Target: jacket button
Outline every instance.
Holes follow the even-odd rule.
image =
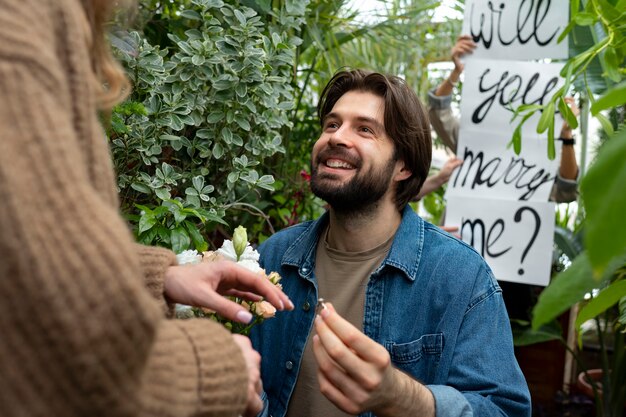
[[[308,268],[304,267],[303,266],[302,271],[305,275],[308,271]]]
[[[310,303],[307,301],[303,304],[302,309],[306,312],[308,312],[310,309]]]
[[[291,361],[287,361],[285,364],[285,366],[287,370],[291,370],[293,367],[293,362]]]

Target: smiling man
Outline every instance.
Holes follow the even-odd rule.
[[[296,311],[280,315],[253,330],[251,340],[262,356],[262,377],[267,396],[265,414],[275,417],[330,417],[360,414],[366,416],[530,416],[530,400],[527,386],[514,357],[511,332],[499,287],[484,260],[470,247],[418,217],[406,203],[418,193],[428,172],[432,152],[428,118],[415,93],[398,77],[356,70],[337,73],[324,89],[318,107],[322,133],[312,150],[312,192],[329,203],[330,210],[318,220],[293,226],[274,235],[260,247],[262,265],[268,270],[281,273],[283,288],[296,305]],[[315,306],[319,297],[328,300],[316,315]]]

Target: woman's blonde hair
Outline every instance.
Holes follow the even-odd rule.
[[[106,113],[110,111],[114,105],[122,101],[130,93],[130,83],[122,67],[113,56],[110,47],[106,34],[106,25],[112,18],[114,9],[129,4],[128,0],[81,0],[90,25],[92,42],[90,46],[94,76],[94,81],[98,102],[98,108]]]

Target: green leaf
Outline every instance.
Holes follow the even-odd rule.
[[[546,106],[543,111],[539,120],[536,131],[541,134],[547,130],[550,124],[550,120],[554,118],[555,105],[553,101],[550,101]]]
[[[557,275],[552,281],[549,286],[544,289],[540,295],[538,301],[533,310],[532,328],[538,329],[543,325],[553,320],[577,302],[583,299],[584,295],[597,287],[598,283],[593,279],[591,266],[585,252],[579,255],[565,271]]]
[[[237,19],[241,25],[241,26],[245,26],[246,24],[246,19],[245,17],[239,10],[235,9],[234,12],[234,14]]]
[[[131,188],[135,189],[135,190],[145,194],[149,194],[151,193],[151,189],[146,185],[145,184],[137,183],[133,182],[135,183],[131,183]]]
[[[192,63],[197,66],[200,66],[204,64],[205,62],[205,57],[200,55],[194,55],[192,58]]]
[[[171,195],[169,191],[165,188],[160,188],[154,190],[158,198],[162,200],[167,200],[171,198]]]
[[[202,20],[202,16],[197,12],[193,10],[182,10],[184,11],[180,12],[180,16],[191,20]]]
[[[514,343],[515,346],[525,346],[553,340],[562,340],[562,329],[556,320],[548,324],[542,326],[538,329],[534,329],[525,322],[517,320],[511,320]]]
[[[514,131],[513,135],[512,140],[514,151],[517,155],[519,155],[521,151],[522,147],[522,143],[521,142],[522,138],[521,131],[521,125],[518,125]]]
[[[249,121],[245,119],[239,115],[236,116],[235,121],[239,126],[240,128],[246,131],[250,131],[250,127],[251,128]]]
[[[550,160],[554,160],[556,156],[555,146],[554,125],[554,117],[549,120],[548,133],[548,142],[547,140],[548,148],[548,157]]]
[[[163,134],[158,137],[162,140],[171,141],[178,141],[181,139],[180,136],[178,136],[167,134]]]
[[[171,248],[175,253],[179,253],[185,250],[189,249],[190,243],[191,245],[191,240],[187,231],[183,226],[178,226],[170,231],[170,240]]]
[[[626,103],[626,81],[613,87],[595,102],[591,107],[591,112],[594,116],[601,111],[614,107],[620,106]]]
[[[208,244],[198,229],[196,225],[189,221],[185,221],[184,226],[188,232],[188,233],[195,248],[198,252],[205,252],[208,248]]]
[[[140,234],[146,231],[151,229],[157,222],[157,219],[153,216],[147,215],[145,215],[140,218],[138,227],[138,231]]]
[[[581,13],[577,13],[574,17],[574,20],[578,26],[589,26],[593,24],[596,20],[596,16],[594,14],[585,12],[579,12]]]
[[[591,263],[596,274],[600,274],[608,265],[612,258],[619,256],[626,250],[626,222],[623,217],[626,212],[626,194],[624,187],[626,180],[626,129],[623,129],[606,142],[599,152],[595,162],[581,182],[581,188],[587,219],[585,241]]]
[[[579,328],[585,322],[601,314],[617,303],[622,297],[626,296],[626,281],[618,281],[613,283],[604,289],[586,305],[581,309],[576,320],[576,327]]]
[[[559,97],[558,102],[558,107],[560,112],[562,116],[566,121],[569,126],[573,129],[576,129],[578,126],[578,122],[576,117],[569,106],[565,101],[563,97]]]
[[[609,136],[613,135],[614,131],[613,126],[609,119],[601,113],[599,113],[595,115],[595,117],[599,122],[601,125],[603,129],[607,134]]]
[[[223,112],[219,111],[214,111],[216,112],[211,112],[207,117],[207,122],[213,124],[218,122],[222,120],[224,117],[225,116]]]
[[[611,47],[607,47],[604,54],[602,58],[604,61],[604,67],[606,74],[612,81],[616,83],[620,82],[622,78],[621,76],[619,67],[620,63],[615,49]]]

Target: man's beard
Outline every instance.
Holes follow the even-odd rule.
[[[360,164],[356,166],[357,171],[354,177],[346,183],[339,185],[334,185],[335,177],[324,174],[319,174],[316,168],[319,162],[311,164],[311,188],[314,194],[325,201],[337,212],[346,214],[351,213],[363,213],[377,206],[379,202],[388,190],[393,174],[396,159],[392,158],[378,169],[372,168],[366,172],[359,172]]]

